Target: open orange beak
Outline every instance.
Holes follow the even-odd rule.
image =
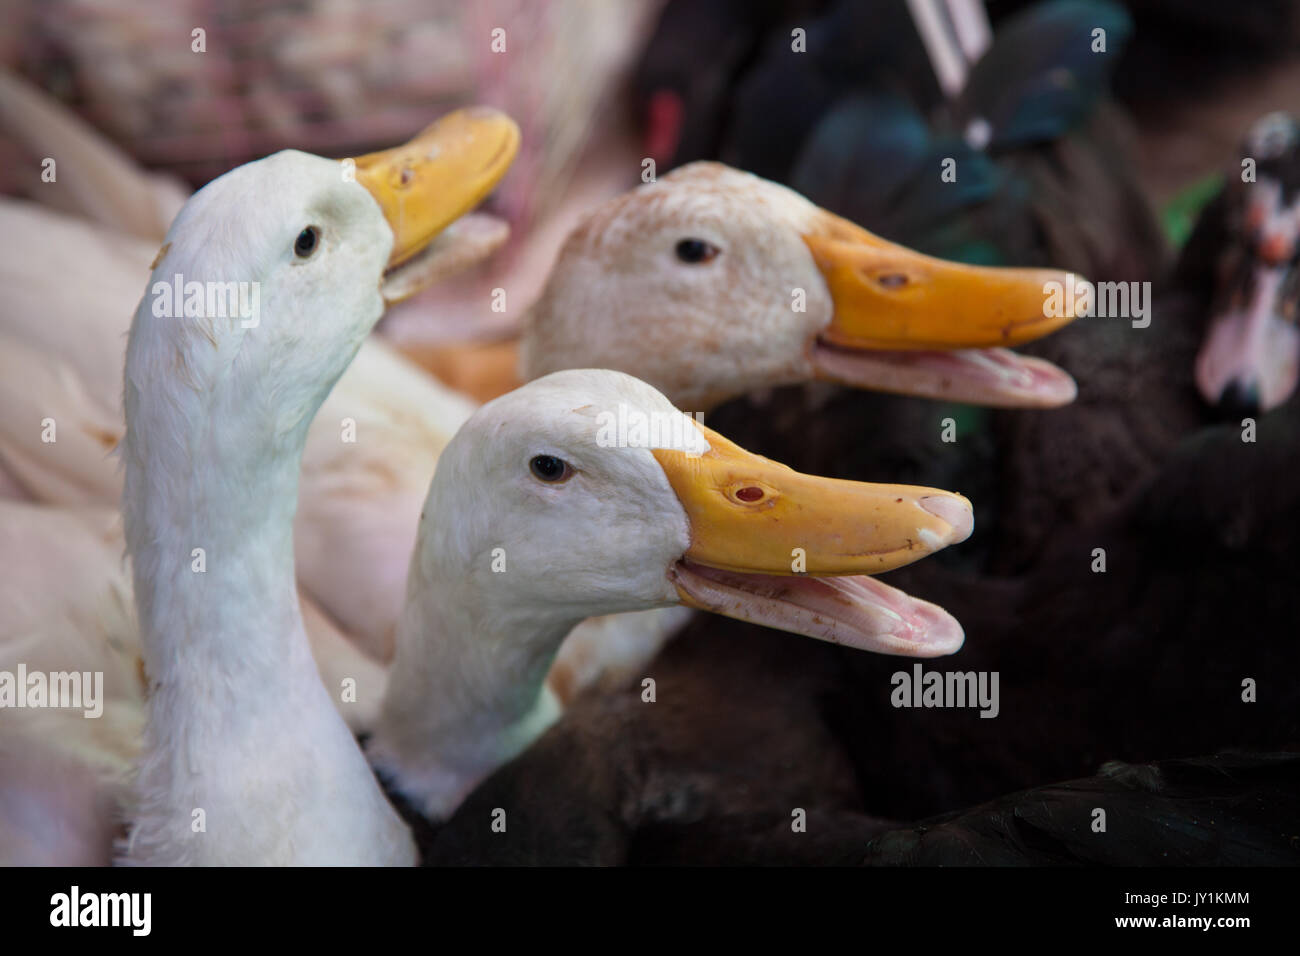
[[[926,256],[885,240],[840,217],[823,211],[803,238],[827,284],[834,306],[833,318],[811,346],[811,357],[820,378],[859,387],[1005,407],[1052,407],[1072,402],[1077,390],[1072,378],[1052,364],[1010,352],[1008,348],[1043,337],[1077,318],[1072,311],[1051,315],[1049,291],[1077,281],[1073,276],[1054,270],[970,266]]]
[[[378,203],[395,237],[384,287],[385,298],[392,302],[412,295],[449,271],[443,259],[449,251],[434,240],[487,196],[509,168],[521,143],[518,126],[507,115],[488,107],[473,107],[455,111],[437,120],[405,145],[355,158],[355,178]]]
[[[665,448],[652,450],[690,520],[691,544],[670,575],[684,604],[732,617],[882,653],[924,657],[951,653],[960,647],[964,636],[959,624],[941,609],[865,576],[900,567],[968,537],[974,524],[971,506],[965,497],[933,488],[854,482],[805,475],[744,450],[706,427],[698,425],[710,447],[702,456]]]

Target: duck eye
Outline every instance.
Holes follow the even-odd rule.
[[[566,480],[571,475],[571,470],[567,462],[554,456],[544,455],[539,455],[532,458],[530,462],[530,468],[534,476],[543,482],[556,483]]]
[[[297,256],[304,259],[310,257],[318,247],[319,229],[313,225],[303,229],[296,238],[294,245],[294,251]]]
[[[715,246],[703,240],[694,238],[681,239],[676,245],[675,252],[677,257],[680,261],[691,264],[705,263],[712,260],[718,255],[720,250]]]

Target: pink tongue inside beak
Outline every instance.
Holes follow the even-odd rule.
[[[1052,408],[1070,403],[1077,395],[1077,385],[1067,373],[1049,362],[1000,348],[979,349],[878,351],[847,349],[819,341],[812,348],[811,359],[823,378],[850,386],[998,407]]]
[[[746,574],[709,568],[684,561],[677,563],[671,575],[676,585],[702,607],[722,615],[878,653],[915,657],[936,657],[956,652],[965,638],[960,624],[940,606],[916,599],[869,576],[817,577]]]

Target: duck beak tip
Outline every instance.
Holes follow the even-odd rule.
[[[403,145],[352,159],[356,178],[377,202],[395,237],[388,266],[396,267],[420,252],[440,233],[485,198],[509,169],[520,145],[520,128],[509,116],[490,107],[468,107],[445,115]]]

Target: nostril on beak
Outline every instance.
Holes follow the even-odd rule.
[[[1217,403],[1218,409],[1229,419],[1234,421],[1246,417],[1252,417],[1258,414],[1260,409],[1260,397],[1258,387],[1252,382],[1243,382],[1239,380],[1232,380],[1222,391]]]

